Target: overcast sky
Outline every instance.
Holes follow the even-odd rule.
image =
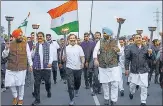
[[[157,7],[161,13],[162,11],[162,2],[160,1],[94,1],[93,13],[92,26],[92,32],[100,31],[101,33],[102,27],[107,27],[113,30],[113,31],[115,35],[117,34],[118,24],[115,19],[115,16],[125,18],[126,20],[122,27],[120,36],[126,35],[130,35],[134,33],[136,33],[136,29],[142,29],[144,30],[143,34],[145,35],[149,35],[150,33],[148,30],[148,26],[156,25],[156,22],[154,21],[156,18],[154,13],[152,13],[156,11]],[[53,35],[53,39],[57,39],[62,37],[55,34],[50,28],[51,18],[47,12],[51,9],[56,7],[64,3],[66,1],[2,1],[1,4],[1,25],[5,27],[5,32],[6,34],[8,29],[7,25],[7,21],[5,19],[5,15],[12,16],[14,16],[14,20],[12,23],[11,32],[21,24],[28,14],[29,11],[31,14],[29,18],[29,21],[26,33],[27,36],[30,36],[30,34],[33,30],[32,28],[32,24],[39,23],[40,27],[38,31],[42,31],[45,33],[49,33]],[[84,32],[88,32],[89,31],[91,10],[91,1],[80,1],[78,2],[79,14],[79,29],[80,29],[79,33],[80,37],[83,37]],[[162,28],[162,22],[160,22],[160,25],[159,32]],[[160,14],[160,19],[162,19],[161,15],[163,14]]]

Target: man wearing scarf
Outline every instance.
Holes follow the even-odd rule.
[[[47,41],[51,46],[52,47],[51,50],[53,54],[52,58],[53,58],[52,66],[52,70],[54,83],[55,85],[57,82],[57,70],[58,66],[57,68],[58,62],[58,49],[60,48],[57,42],[56,41],[52,41],[52,39],[51,34],[46,34],[46,37]]]
[[[128,75],[129,73],[129,65],[130,67],[130,93],[129,95],[130,99],[133,99],[133,95],[135,92],[136,85],[139,85],[141,89],[141,95],[140,93],[141,101],[141,106],[146,106],[147,93],[148,81],[148,69],[149,71],[148,62],[147,64],[148,59],[152,59],[154,55],[153,54],[151,49],[148,49],[148,47],[142,45],[142,36],[138,34],[136,34],[134,38],[134,42],[136,42],[125,50],[125,70],[126,70],[125,74]]]
[[[8,62],[6,70],[5,79],[5,86],[10,88],[12,92],[13,98],[14,96],[13,100],[12,105],[23,105],[24,89],[25,81],[27,66],[27,60],[28,60],[30,68],[29,70],[32,71],[32,63],[31,54],[29,46],[25,40],[24,40],[22,35],[23,33],[21,29],[17,29],[13,31],[12,35],[16,40],[13,41],[9,43],[6,43],[6,45],[5,49],[2,54],[3,58],[9,57],[8,58]],[[19,95],[18,95],[17,91],[16,87],[20,88],[19,89]]]
[[[97,42],[96,46],[95,46],[93,54],[94,62],[95,66],[98,67],[99,67],[99,79],[101,84],[102,82],[102,85],[104,93],[104,105],[109,105],[111,102],[111,105],[115,105],[118,99],[118,84],[121,79],[120,77],[120,73],[118,63],[118,52],[120,52],[120,50],[117,45],[117,41],[111,38],[113,34],[112,30],[111,30],[107,28],[103,28],[102,30],[104,38]],[[109,92],[109,83],[111,83],[111,93],[110,95]],[[111,100],[111,101],[108,100],[112,99]],[[110,97],[111,94],[111,98]]]
[[[33,68],[34,82],[35,80],[34,85],[35,101],[31,104],[34,106],[34,105],[38,105],[40,102],[40,86],[41,80],[44,80],[45,82],[45,88],[47,92],[47,97],[50,98],[51,96],[51,70],[53,59],[53,54],[51,50],[53,48],[49,45],[50,44],[46,42],[44,37],[45,37],[43,32],[38,32],[37,36],[38,42],[36,45],[35,49],[32,51],[33,63]]]
[[[92,76],[94,71],[93,62],[93,50],[95,46],[95,42],[91,41],[89,37],[90,37],[89,33],[85,33],[84,36],[84,40],[81,44],[81,46],[84,52],[85,56],[85,62],[84,73],[85,83],[86,89],[89,89],[89,87],[92,87]]]

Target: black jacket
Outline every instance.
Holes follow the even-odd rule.
[[[128,70],[129,70],[129,64],[130,66],[130,72],[136,74],[141,73],[139,74],[145,73],[149,71],[148,62],[147,64],[148,59],[153,59],[154,57],[154,55],[153,54],[149,56],[148,51],[148,47],[146,46],[142,46],[140,50],[134,43],[133,45],[131,45],[125,48],[125,69]]]

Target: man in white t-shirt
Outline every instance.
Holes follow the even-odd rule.
[[[69,106],[70,105],[74,105],[74,90],[75,92],[75,96],[79,95],[78,94],[78,91],[80,87],[81,83],[81,79],[82,69],[83,69],[85,60],[84,55],[83,49],[81,48],[82,47],[76,44],[77,38],[77,36],[73,34],[70,34],[68,37],[69,44],[66,48],[66,56],[63,56],[63,60],[66,60],[66,74],[68,89],[70,100]]]
[[[57,70],[58,58],[58,54],[57,50],[60,48],[58,43],[56,41],[52,41],[51,36],[51,34],[46,34],[46,39],[49,44],[53,46],[50,46],[50,51],[51,49],[53,54],[52,58],[53,56],[52,60],[53,60],[52,66],[52,70],[54,83],[55,85],[57,83],[56,79],[57,81]]]

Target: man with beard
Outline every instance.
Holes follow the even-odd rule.
[[[12,105],[22,105],[23,103],[24,91],[25,79],[27,67],[27,60],[28,60],[30,68],[29,70],[32,71],[32,64],[31,53],[28,45],[27,42],[24,41],[22,35],[23,33],[21,29],[17,29],[13,31],[12,36],[17,40],[12,41],[9,45],[9,43],[6,43],[6,45],[5,49],[2,54],[3,58],[8,57],[8,64],[6,70],[5,81],[5,85],[6,87],[10,87],[11,90],[14,98],[13,99]],[[16,87],[20,88],[19,89],[19,98],[18,95]]]
[[[94,71],[93,60],[93,50],[95,46],[95,42],[91,41],[89,37],[90,37],[89,33],[85,33],[84,36],[84,40],[81,44],[81,46],[84,52],[85,58],[84,74],[85,82],[86,89],[89,89],[89,87],[92,87],[92,76]]]
[[[142,36],[138,34],[135,34],[134,41],[135,43],[129,47],[125,50],[125,74],[128,75],[129,73],[129,65],[130,67],[130,93],[129,95],[130,99],[133,99],[133,95],[135,92],[136,85],[139,85],[141,88],[141,95],[140,93],[141,99],[141,106],[146,106],[147,93],[148,81],[148,65],[147,60],[153,58],[152,50],[147,47],[142,45]]]
[[[46,34],[46,38],[47,42],[51,45],[50,48],[51,46],[50,50],[51,50],[53,54],[52,58],[53,60],[52,65],[52,69],[54,84],[58,83],[57,82],[57,70],[58,66],[57,68],[58,62],[58,49],[60,48],[57,42],[56,41],[52,41],[51,34]]]
[[[51,96],[51,68],[53,60],[53,54],[50,48],[51,45],[45,41],[45,37],[43,32],[38,32],[37,36],[38,42],[37,44],[36,42],[36,46],[35,48],[32,52],[33,62],[33,68],[34,82],[34,86],[35,100],[32,104],[33,106],[36,105],[40,104],[40,86],[41,80],[44,80],[45,82],[45,88],[47,92],[47,97],[50,98]]]
[[[95,42],[97,43],[101,38],[101,33],[99,32],[95,32]]]
[[[104,39],[102,39],[99,41],[97,43],[94,49],[93,55],[95,67],[99,67],[99,79],[101,84],[102,82],[102,85],[104,93],[104,105],[109,105],[111,103],[112,104],[110,105],[115,105],[118,99],[118,84],[121,79],[120,77],[120,73],[118,65],[118,52],[120,52],[120,50],[117,45],[117,41],[111,38],[113,34],[112,30],[111,30],[107,28],[103,28],[102,30]],[[109,83],[111,83],[111,97],[110,99],[109,88]],[[111,101],[110,103],[109,98]]]
[[[82,69],[84,68],[84,64],[85,62],[83,49],[81,48],[82,47],[76,44],[77,38],[77,36],[73,34],[70,34],[68,37],[69,44],[66,48],[66,56],[63,55],[63,60],[66,61],[66,74],[68,89],[70,100],[69,106],[70,105],[74,105],[74,92],[76,97],[78,96],[79,89],[81,84],[81,79]]]

